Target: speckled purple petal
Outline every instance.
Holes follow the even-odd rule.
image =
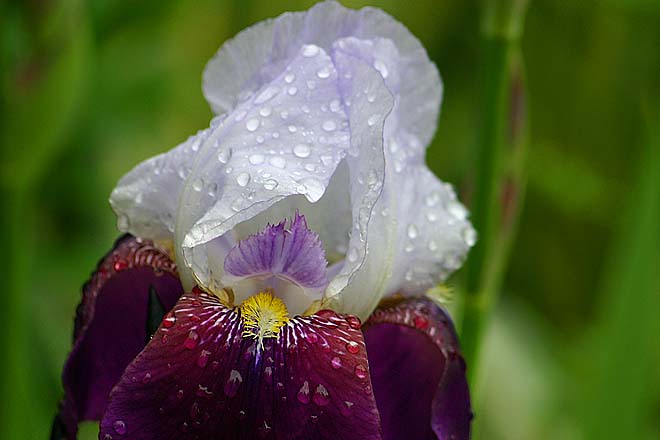
[[[453,326],[447,314],[429,299],[414,298],[377,309],[365,325],[365,339],[367,346],[374,390],[382,422],[384,440],[400,440],[406,438],[421,440],[467,440],[470,436],[470,425],[472,417],[469,394],[465,373],[465,364],[459,353],[458,342]]]
[[[112,394],[101,424],[100,438],[143,440],[189,440],[250,440],[264,438],[276,440],[377,440],[381,439],[379,418],[370,382],[366,351],[358,318],[325,311],[306,317],[295,317],[280,331],[279,339],[264,339],[264,348],[259,350],[255,339],[243,337],[239,310],[226,308],[216,297],[196,290],[182,297],[144,350],[127,369]]]
[[[276,225],[268,225],[264,231],[246,238],[232,248],[225,259],[224,268],[226,273],[235,277],[274,276],[282,276],[303,287],[310,288],[320,288],[327,284],[326,268],[327,264],[322,243],[317,234],[308,228],[305,217],[296,212],[289,230],[285,228],[286,220]]]
[[[65,395],[61,405],[60,421],[66,431],[65,438],[76,439],[77,423],[83,420],[100,420],[110,391],[119,380],[125,368],[144,347],[148,338],[147,332],[148,300],[150,290],[155,291],[164,308],[169,311],[183,292],[176,271],[176,266],[165,253],[148,241],[143,241],[127,235],[118,240],[113,250],[102,259],[92,277],[84,286],[82,300],[77,311],[74,333],[74,345],[63,370],[63,383]]]

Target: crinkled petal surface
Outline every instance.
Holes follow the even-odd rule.
[[[179,440],[192,439],[226,439],[231,440],[269,438],[274,439],[381,439],[379,419],[371,387],[366,351],[358,318],[323,311],[311,316],[294,318],[282,329],[278,339],[266,339],[262,350],[258,350],[256,340],[242,336],[242,326],[239,311],[227,308],[215,297],[195,289],[192,293],[184,295],[166,318],[150,343],[128,368],[112,394],[101,424],[100,438]]]
[[[142,241],[130,236],[125,236],[116,242],[113,250],[101,260],[90,281],[84,286],[82,301],[78,309],[75,326],[73,348],[64,367],[63,382],[65,393],[60,415],[69,439],[75,438],[78,422],[84,420],[100,420],[112,387],[118,382],[125,368],[144,347],[149,337],[147,333],[148,299],[150,290],[156,293],[161,304],[167,310],[171,309],[183,292],[176,273],[176,266],[165,253],[148,241]]]
[[[392,305],[377,309],[365,325],[365,335],[374,390],[383,427],[383,438],[387,440],[398,440],[406,438],[421,440],[469,440],[472,415],[464,362],[458,351],[458,343],[453,326],[447,314],[429,299],[413,298]]]

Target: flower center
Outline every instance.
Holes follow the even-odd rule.
[[[266,338],[276,338],[280,330],[289,320],[287,307],[283,301],[279,298],[274,296],[270,290],[269,290],[250,296],[240,304],[241,317],[244,325],[242,336],[247,337],[251,337],[258,340],[259,347],[263,350],[263,340]]]

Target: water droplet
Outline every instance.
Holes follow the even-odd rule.
[[[278,183],[276,180],[272,179],[269,179],[265,181],[263,185],[266,190],[271,190],[275,189],[278,185]]]
[[[472,245],[473,247],[476,242],[476,234],[475,230],[471,227],[467,226],[469,227],[464,228],[462,232],[462,235],[464,240],[467,245],[471,247]]]
[[[438,245],[437,244],[434,240],[430,240],[428,243],[428,249],[433,252],[437,250],[438,249]]]
[[[183,389],[179,389],[176,396],[178,400],[182,400],[184,396],[184,391]]]
[[[309,384],[306,380],[301,387],[297,394],[297,398],[300,403],[306,404],[310,402],[310,393]]]
[[[117,434],[122,435],[126,434],[127,432],[127,428],[125,422],[121,420],[118,420],[113,423],[113,428]]]
[[[374,68],[379,71],[383,79],[387,78],[389,73],[387,68],[385,64],[380,60],[375,60],[374,63]]]
[[[375,114],[369,117],[367,121],[368,126],[374,126],[378,121],[381,115]]]
[[[291,133],[295,133],[297,130],[296,126],[294,125],[289,125],[288,127],[288,131]]]
[[[351,341],[346,344],[346,346],[347,350],[351,353],[353,354],[357,354],[359,351],[359,346],[355,341]]]
[[[147,372],[143,377],[142,379],[142,383],[145,384],[149,383],[151,380],[152,376],[151,374]]]
[[[336,128],[336,124],[334,121],[330,120],[327,120],[323,122],[322,125],[323,130],[327,131],[328,132],[334,131]]]
[[[365,379],[367,376],[368,375],[366,367],[358,364],[355,368],[355,375],[360,379]]]
[[[113,268],[116,272],[120,272],[129,268],[129,263],[122,259],[119,259],[114,262],[113,267]]]
[[[322,182],[315,178],[304,178],[301,183],[304,187],[304,191],[298,191],[302,194],[305,194],[310,201],[314,203],[320,199],[324,195],[325,188]]]
[[[331,73],[329,69],[327,67],[323,67],[317,71],[317,76],[322,79],[325,79],[329,77]]]
[[[264,117],[269,117],[272,112],[272,111],[271,107],[267,106],[260,108],[259,114]]]
[[[359,256],[356,248],[352,247],[349,251],[347,255],[348,261],[352,263],[356,262]]]
[[[273,156],[269,161],[272,166],[282,169],[286,167],[286,159],[280,156]]]
[[[316,388],[313,397],[313,402],[318,406],[324,406],[331,402],[330,396],[327,389],[324,385],[320,384]]]
[[[340,358],[339,357],[335,357],[331,360],[331,364],[332,368],[337,369],[341,368],[342,364],[342,362]]]
[[[260,123],[260,121],[256,118],[250,118],[246,123],[246,127],[248,131],[253,132],[259,127]]]
[[[441,198],[439,193],[437,192],[432,192],[432,193],[426,196],[425,198],[425,202],[427,206],[432,207],[438,204]]]
[[[191,330],[188,335],[187,339],[184,342],[184,347],[191,350],[195,348],[196,347],[198,342],[199,336],[194,330]]]
[[[230,398],[236,396],[239,388],[243,380],[241,374],[236,370],[231,370],[230,375],[225,385],[224,390],[225,394]]]
[[[203,368],[207,365],[211,352],[207,350],[202,350],[201,354],[200,355],[197,360],[197,365],[202,368]]]
[[[292,96],[296,95],[298,91],[297,87],[293,86],[287,90],[287,93],[291,96]]]
[[[294,73],[288,73],[284,76],[284,80],[285,82],[290,84],[291,83],[295,80],[295,76],[296,77]]]
[[[254,165],[258,165],[264,162],[265,158],[262,154],[253,154],[249,156],[248,161],[249,159],[250,164]]]
[[[170,311],[165,317],[163,321],[163,327],[166,328],[170,328],[174,326],[176,322],[176,317],[174,313],[175,312]]]
[[[315,45],[304,45],[302,51],[302,55],[305,57],[312,57],[316,56],[319,52],[319,47]]]
[[[226,164],[231,158],[232,154],[232,150],[229,148],[222,148],[218,153],[218,161],[223,164]]]
[[[456,201],[450,201],[447,205],[447,209],[449,213],[459,220],[465,220],[468,214],[467,209],[460,203]]]
[[[409,223],[407,230],[407,234],[410,239],[414,239],[418,237],[419,233],[419,231],[416,225],[412,223],[410,225]]]
[[[341,108],[340,101],[336,99],[333,99],[330,103],[329,107],[332,112],[338,112]]]
[[[361,322],[359,318],[355,316],[351,315],[346,316],[346,320],[351,328],[356,329],[360,329],[361,327]]]
[[[348,401],[344,401],[340,408],[341,415],[348,416],[352,414],[352,408],[354,404],[353,402]]]
[[[299,144],[295,146],[294,147],[293,152],[295,156],[299,157],[300,158],[306,158],[310,156],[311,150],[309,146],[305,144]]]
[[[316,87],[316,82],[312,80],[308,80],[306,83],[307,86],[309,90],[314,90]]]
[[[237,176],[236,180],[239,186],[243,187],[247,186],[250,181],[250,175],[246,172],[242,172]]]
[[[204,185],[204,182],[199,178],[198,178],[194,180],[192,186],[195,191],[200,192],[202,189]]]
[[[367,100],[369,103],[373,103],[375,101],[376,97],[376,96],[372,94],[367,97]]]

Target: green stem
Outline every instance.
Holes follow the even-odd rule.
[[[475,159],[476,167],[472,214],[472,221],[479,234],[479,241],[472,251],[467,264],[466,294],[461,329],[461,340],[464,354],[470,368],[470,377],[472,384],[478,371],[480,342],[493,305],[496,299],[514,232],[518,210],[523,191],[522,148],[524,138],[518,124],[512,122],[512,86],[516,85],[513,74],[519,52],[519,41],[526,2],[517,1],[509,2],[494,1],[485,3],[484,22],[482,34],[483,62],[481,73],[482,92],[480,102],[481,111]],[[508,206],[501,199],[512,187],[516,193],[515,201]],[[521,115],[514,115],[514,119]]]

